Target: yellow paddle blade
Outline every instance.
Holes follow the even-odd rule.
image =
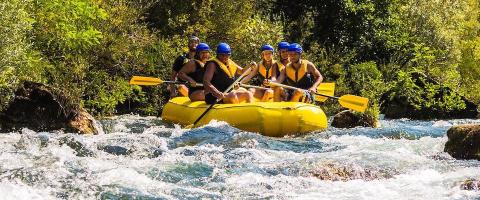
[[[317,88],[317,93],[318,93],[330,96],[334,96],[335,84],[336,83],[321,83]],[[315,100],[319,102],[324,102],[329,98],[327,97],[322,96],[318,95],[315,95]]]
[[[152,77],[134,76],[133,76],[130,81],[129,83],[133,85],[143,85],[148,86],[161,84],[164,82],[161,79]]]
[[[368,106],[368,103],[369,99],[367,98],[362,97],[353,95],[343,95],[338,99],[341,106],[347,108],[360,112],[364,112]]]

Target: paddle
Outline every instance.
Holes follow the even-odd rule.
[[[251,68],[249,65],[248,67],[235,81],[222,93],[227,93],[238,83],[247,75],[250,73],[251,69]],[[191,128],[195,126],[208,112],[208,111],[212,109],[214,105],[220,101],[221,99],[216,98],[218,99],[212,104],[196,119],[193,124],[187,126],[184,128]]]
[[[321,83],[317,88],[317,92],[322,94],[325,95],[333,96],[334,94],[335,83]],[[246,84],[241,84],[242,87],[251,88],[262,89],[266,90],[271,88],[259,86],[250,85]],[[328,98],[323,96],[317,95],[316,94],[315,100],[319,102],[323,102],[327,100]]]
[[[335,87],[335,83],[320,83],[318,87],[317,88],[317,93],[324,94],[322,95],[334,96]],[[315,100],[319,102],[325,102],[328,98],[324,96],[318,95],[315,94]]]
[[[138,76],[133,76],[130,81],[129,84],[136,85],[141,85],[148,86],[157,85],[165,83],[172,84],[188,84],[188,82],[170,81],[164,81],[159,78],[150,77]],[[201,87],[204,84],[200,84],[198,82],[195,86]]]
[[[253,88],[267,90],[272,88],[270,88],[260,86],[256,86],[247,84],[241,84],[240,86],[247,88]]]
[[[347,108],[360,112],[364,112],[368,106],[368,98],[352,95],[344,95],[340,97],[337,97],[320,93],[314,93],[317,95],[338,100],[341,106]],[[272,82],[270,82],[270,85],[272,85],[289,89],[298,90],[302,90],[306,91],[306,90],[286,85],[278,83]]]

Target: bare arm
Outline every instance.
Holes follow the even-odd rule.
[[[323,81],[323,77],[317,68],[310,62],[307,66],[309,72],[312,73],[315,78],[315,81],[311,88],[309,88],[309,91],[316,92],[318,85]]]
[[[276,80],[277,74],[279,73],[278,70],[278,64],[276,63],[275,62],[272,66],[272,75],[270,79],[271,81],[275,82]]]
[[[279,72],[280,74],[278,78],[276,79],[276,83],[283,83],[284,79],[285,81],[286,73],[286,68],[285,68]]]
[[[172,71],[170,78],[171,81],[176,81],[177,79],[178,72],[177,72],[173,70]]]
[[[258,72],[258,67],[256,64],[254,67],[253,65],[253,69],[243,80],[242,78],[241,83],[246,83],[252,79],[250,78],[253,78]]]
[[[224,94],[216,89],[211,83],[214,73],[216,70],[215,64],[212,62],[213,63],[209,63],[206,67],[206,71],[205,71],[203,83],[204,83],[204,89],[209,92],[213,94],[216,97],[220,99],[224,97]]]
[[[183,80],[186,81],[188,81],[193,87],[195,83],[197,82],[187,75],[187,74],[195,72],[195,62],[196,61],[192,60],[190,61],[184,65],[178,73],[178,77]]]

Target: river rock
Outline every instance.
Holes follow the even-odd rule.
[[[100,149],[98,150],[102,150],[110,154],[117,155],[128,155],[132,152],[131,150],[121,146],[113,145],[106,145],[98,148]]]
[[[472,125],[459,125],[451,127],[447,132],[448,140],[445,145],[444,151],[448,153],[453,157],[459,159],[475,159],[480,160],[480,125],[470,124]]]
[[[476,104],[455,92],[451,88],[443,86],[436,81],[428,77],[422,73],[412,73],[411,77],[412,81],[418,88],[422,89],[429,85],[435,85],[439,88],[433,96],[435,101],[442,101],[446,98],[451,98],[450,95],[460,98],[465,104],[465,109],[458,109],[447,111],[438,107],[422,108],[417,108],[409,103],[409,98],[400,91],[398,91],[398,87],[404,87],[400,85],[386,92],[381,98],[381,113],[385,114],[385,118],[397,119],[401,118],[418,119],[440,119],[463,118],[475,118],[479,116],[479,112]],[[418,99],[427,99],[426,94],[422,94]]]
[[[351,128],[359,126],[366,127],[378,127],[379,122],[375,119],[374,119],[363,113],[356,113],[352,111],[348,110],[345,110],[335,115],[331,124],[331,126],[338,128]]]
[[[465,180],[460,186],[461,189],[464,190],[470,190],[479,191],[480,189],[480,181],[476,179],[467,179],[469,180]]]
[[[336,163],[327,162],[320,164],[313,169],[309,170],[307,174],[315,177],[322,180],[339,181],[348,181],[358,179],[369,181],[371,180],[384,179],[392,178],[394,174],[397,174],[397,172],[393,170],[391,171],[386,171],[364,168],[359,166],[349,165],[343,165]]]
[[[64,130],[70,132],[76,132],[82,134],[97,134],[101,131],[95,125],[95,119],[77,104],[72,103],[67,96],[63,94],[60,90],[51,87],[44,84],[26,81],[16,90],[14,99],[0,115],[0,129],[4,131],[9,131],[18,130],[22,128],[28,128],[35,131],[43,131]]]
[[[87,157],[94,156],[94,152],[88,148],[86,144],[80,141],[74,137],[69,135],[70,136],[66,136],[59,139],[59,144],[62,145],[66,145],[74,150],[76,155],[80,157]]]

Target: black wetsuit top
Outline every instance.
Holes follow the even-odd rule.
[[[187,74],[187,76],[191,77],[195,82],[199,83],[203,83],[203,79],[205,71],[204,67],[202,67],[200,62],[196,60],[194,60],[195,64],[195,71],[191,73]],[[190,95],[194,92],[198,90],[202,90],[204,89],[203,86],[201,86],[193,87],[189,86],[189,95]]]

